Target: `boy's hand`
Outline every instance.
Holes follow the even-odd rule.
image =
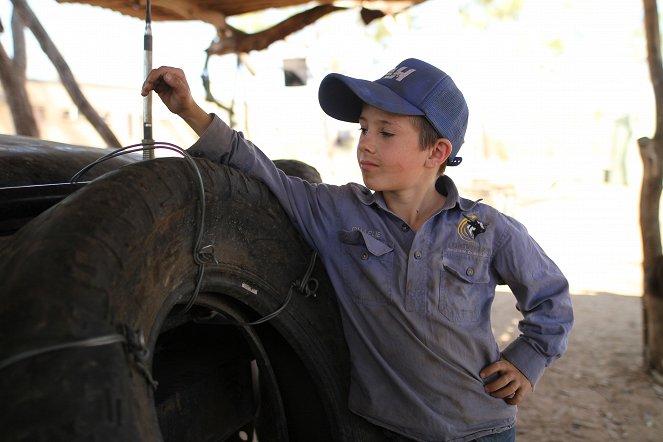
[[[485,391],[494,397],[504,399],[507,404],[512,405],[519,405],[532,390],[532,386],[530,382],[515,366],[505,359],[501,358],[500,360],[487,366],[480,372],[480,376],[484,379],[498,372],[499,376],[493,381],[485,385]]]
[[[193,106],[193,99],[184,73],[181,69],[163,66],[151,71],[146,78],[141,91],[141,95],[145,96],[152,90],[156,92],[170,111],[178,115],[184,112],[188,109]]]
[[[160,98],[170,111],[184,119],[199,135],[206,129],[212,119],[205,111],[201,109],[193,99],[189,86],[184,73],[181,69],[172,67],[163,66],[151,71],[148,75],[141,89],[141,95],[146,96],[151,91],[156,92]]]

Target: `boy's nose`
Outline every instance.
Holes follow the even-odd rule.
[[[364,136],[362,137],[361,137],[358,143],[358,148],[360,151],[369,152],[373,152],[374,150],[371,143],[366,139],[368,137]]]

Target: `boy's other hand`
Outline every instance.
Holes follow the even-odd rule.
[[[507,404],[512,405],[518,405],[532,392],[532,386],[530,382],[515,366],[505,359],[501,358],[500,360],[487,366],[480,372],[480,376],[485,379],[495,374],[499,374],[496,379],[485,385],[485,391],[494,397],[504,399]]]

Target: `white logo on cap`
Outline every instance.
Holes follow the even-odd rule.
[[[394,79],[400,82],[405,78],[412,73],[417,70],[413,68],[408,69],[408,68],[404,66],[397,69],[393,69],[386,74],[383,78],[386,79]]]

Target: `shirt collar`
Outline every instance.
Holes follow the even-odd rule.
[[[373,192],[369,189],[364,186],[354,183],[350,183],[353,192],[359,201],[365,205],[369,206],[373,204],[378,202],[377,193]],[[384,203],[381,197],[382,203],[382,207],[384,207]]]
[[[442,175],[436,180],[435,187],[438,192],[447,198],[442,210],[447,210],[453,208],[458,205],[462,211],[466,211],[472,209],[476,203],[472,201],[460,197],[458,189],[452,179],[446,175]],[[376,204],[383,209],[387,209],[381,192],[373,192],[369,189],[361,185],[355,183],[351,183],[353,192],[360,202],[368,206]]]

